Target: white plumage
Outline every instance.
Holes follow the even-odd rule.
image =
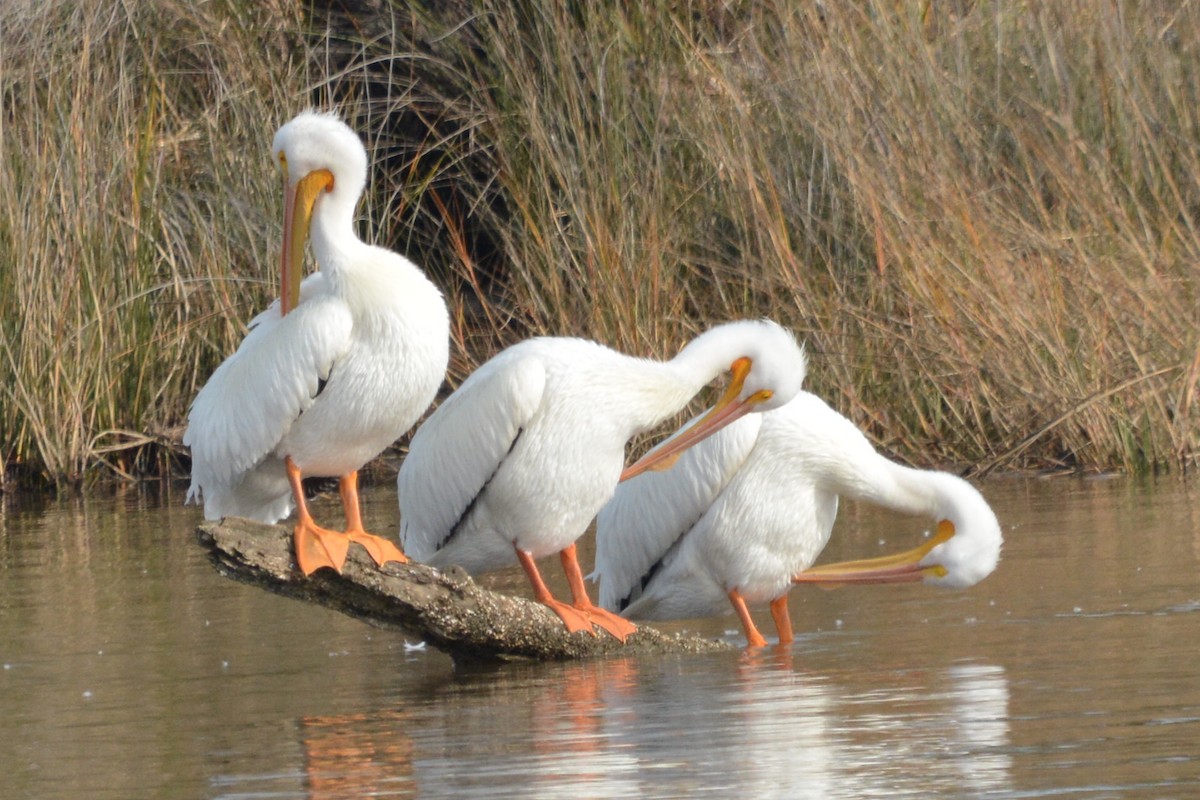
[[[443,296],[416,266],[398,254],[360,241],[354,230],[354,211],[367,179],[367,155],[357,135],[333,116],[306,111],[278,129],[272,151],[286,174],[287,190],[281,275],[282,297],[253,319],[238,350],[219,366],[193,402],[184,443],[192,449],[193,467],[189,500],[203,501],[206,519],[235,515],[273,523],[300,505],[296,550],[306,572],[324,565],[339,567],[346,548],[314,525],[316,538],[334,548],[327,562],[318,552],[310,563],[301,551],[309,518],[298,489],[299,475],[341,478],[348,530],[357,541],[361,532],[354,473],[411,427],[436,396],[448,362],[449,324]],[[309,239],[319,271],[300,283],[305,240]],[[361,542],[376,556],[398,554],[374,537],[363,535]],[[289,458],[297,470],[292,486],[286,466]]]
[[[997,519],[980,493],[967,482],[949,473],[904,467],[880,456],[852,423],[809,392],[799,392],[791,402],[772,411],[743,418],[687,451],[670,471],[643,475],[621,485],[597,518],[596,579],[599,583],[599,605],[633,619],[672,619],[714,615],[734,604],[752,646],[765,643],[745,611],[745,604],[770,602],[782,643],[792,640],[785,597],[795,582],[831,584],[918,581],[947,586],[967,587],[987,576],[997,565],[1002,537]],[[920,548],[895,556],[809,569],[829,540],[840,495],[940,521],[939,534]]]
[[[398,478],[402,545],[411,557],[438,567],[457,563],[475,574],[519,561],[525,568],[539,598],[555,609],[571,629],[590,629],[593,621],[622,637],[633,627],[611,622],[588,602],[574,555],[574,543],[609,498],[623,475],[624,449],[630,439],[679,411],[711,380],[727,370],[735,375],[729,389],[699,428],[704,436],[747,412],[768,409],[787,401],[799,390],[804,374],[804,353],[789,332],[768,321],[742,321],[719,326],[697,337],[672,360],[663,362],[630,357],[587,340],[541,337],[512,346],[481,366],[416,432]],[[575,595],[574,611],[547,597],[531,560],[560,552]],[[624,471],[628,474],[656,466],[648,460]]]

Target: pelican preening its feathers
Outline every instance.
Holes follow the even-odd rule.
[[[598,516],[596,564],[600,606],[634,619],[669,619],[712,615],[731,604],[741,620],[751,647],[766,644],[750,617],[746,603],[769,603],[781,644],[793,640],[786,602],[789,588],[796,583],[826,584],[918,582],[954,587],[971,586],[994,571],[1003,539],[997,519],[980,493],[967,482],[949,473],[903,467],[879,455],[854,425],[812,394],[801,392],[788,404],[730,425],[681,455],[673,470],[642,476],[623,484]],[[811,567],[827,542],[836,516],[839,495],[938,520],[937,532],[923,546],[895,556]]]
[[[402,547],[411,557],[434,566],[461,565],[473,574],[520,562],[540,600],[554,610],[571,630],[591,630],[594,622],[622,639],[635,629],[629,623],[590,604],[575,553],[575,543],[625,475],[664,464],[662,451],[624,471],[626,442],[678,412],[710,381],[729,370],[732,384],[704,420],[690,444],[752,411],[765,411],[785,403],[800,389],[805,365],[803,352],[790,333],[770,321],[741,321],[718,326],[694,338],[673,360],[657,361],[631,357],[584,339],[537,338],[511,346],[480,367],[419,427],[398,477]],[[571,605],[555,600],[542,582],[534,560],[558,552],[574,595]]]
[[[631,357],[585,339],[542,337],[521,342],[496,355],[468,377],[416,432],[398,477],[401,544],[409,556],[438,567],[459,564],[474,574],[519,562],[541,600],[574,632],[600,626],[622,640],[636,629],[625,617],[655,619],[713,614],[731,600],[753,645],[764,644],[745,603],[770,602],[782,642],[792,640],[785,599],[790,585],[920,581],[968,587],[996,566],[1001,540],[999,524],[978,491],[952,475],[897,466],[878,455],[854,425],[801,388],[808,363],[792,334],[769,320],[730,322],[703,332],[667,362]],[[351,541],[360,543],[378,564],[408,559],[393,543],[363,530],[356,489],[358,469],[408,430],[432,402],[448,367],[449,321],[443,296],[416,266],[396,253],[362,242],[354,231],[354,212],[367,178],[367,154],[356,134],[331,115],[305,111],[277,130],[272,149],[286,182],[279,299],[254,318],[240,347],[218,367],[193,402],[184,439],[194,459],[188,500],[202,501],[209,520],[232,514],[273,524],[296,508],[296,561],[306,575],[326,565],[340,571]],[[813,567],[834,523],[839,494],[938,519],[938,532],[924,546],[897,556]],[[712,379],[729,372],[729,387],[711,409],[628,468],[624,464],[626,443],[684,408]],[[303,476],[337,477],[345,512],[344,534],[318,527],[306,508],[301,482]],[[597,513],[597,565],[601,606],[590,603],[574,547]],[[556,600],[542,581],[535,560],[558,553],[573,595],[570,604]],[[319,271],[300,281],[306,243],[310,244]]]
[[[392,543],[363,531],[357,496],[357,470],[408,430],[432,401],[445,375],[449,351],[449,320],[442,294],[415,265],[396,253],[361,241],[354,231],[354,212],[367,179],[367,154],[357,134],[333,116],[306,111],[279,128],[271,152],[284,172],[286,188],[279,299],[254,319],[238,350],[219,366],[193,402],[184,441],[192,450],[193,466],[189,499],[203,501],[207,519],[236,515],[273,523],[297,508],[296,545],[298,563],[306,574],[326,565],[340,570],[351,539],[365,546],[377,562],[406,559]],[[307,511],[300,482],[303,476],[337,477],[346,517],[346,535],[319,528]],[[305,243],[309,241],[319,271],[301,281]]]

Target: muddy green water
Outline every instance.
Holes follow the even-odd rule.
[[[12,498],[0,518],[0,795],[7,798],[670,797],[825,798],[1200,798],[1200,499],[1198,487],[1177,481],[997,479],[983,484],[1008,537],[999,571],[979,586],[959,593],[906,585],[792,592],[795,646],[717,655],[456,669],[447,657],[396,635],[219,577],[194,542],[198,511],[180,505],[182,497],[83,499],[15,508]],[[825,559],[875,555],[915,544],[924,522],[854,506],[845,508]],[[368,525],[394,532],[397,518],[391,486],[367,493]],[[734,618],[661,625],[739,640]],[[490,577],[494,586],[525,592],[519,574]],[[318,512],[336,520],[336,506]]]

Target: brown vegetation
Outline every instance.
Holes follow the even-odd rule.
[[[623,4],[369,2],[352,14],[305,21],[293,4],[135,2],[9,3],[0,13],[0,264],[0,459],[55,480],[77,479],[99,462],[133,474],[172,467],[153,455],[171,452],[191,396],[271,293],[279,223],[278,180],[265,153],[275,126],[305,105],[338,105],[377,154],[366,214],[372,237],[409,254],[446,286],[458,322],[451,385],[502,345],[534,333],[581,334],[633,352],[662,356],[712,321],[767,315],[798,331],[812,355],[810,386],[862,425],[885,450],[919,463],[1145,469],[1193,464],[1200,449],[1200,278],[1200,15],[1172,2],[732,3],[709,0]]]

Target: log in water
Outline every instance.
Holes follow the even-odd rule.
[[[217,523],[204,523],[198,530],[198,537],[220,574],[291,598],[320,605],[375,625],[418,637],[459,661],[523,658],[543,660],[577,659],[612,654],[708,652],[730,648],[727,643],[690,636],[670,636],[643,626],[623,643],[597,627],[594,636],[584,632],[568,633],[559,618],[546,607],[534,601],[489,591],[478,586],[464,570],[453,568],[443,571],[416,563],[376,566],[361,547],[352,546],[341,575],[325,568],[306,578],[294,563],[291,528],[228,517]]]

